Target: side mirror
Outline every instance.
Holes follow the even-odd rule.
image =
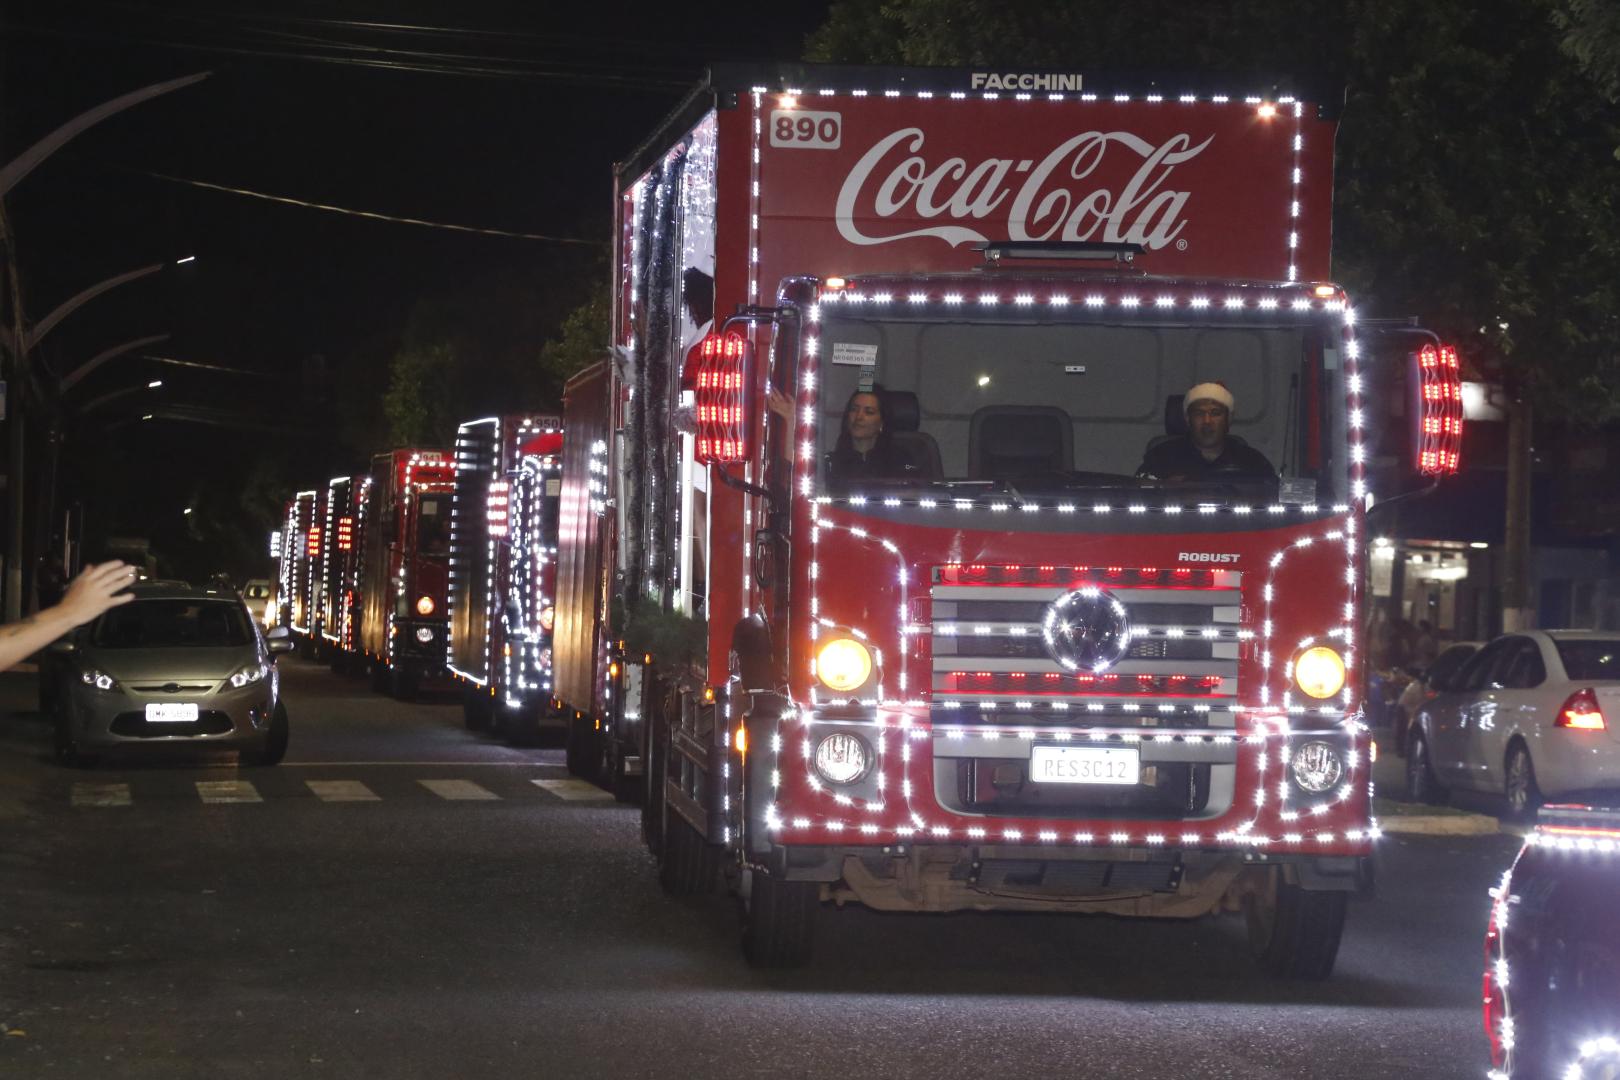
[[[278,626],[266,632],[265,637],[268,652],[273,656],[292,652],[295,648],[295,643],[292,638],[290,628],[283,626]]]
[[[47,653],[58,656],[68,656],[77,652],[77,644],[70,638],[62,638],[51,643],[47,648]]]

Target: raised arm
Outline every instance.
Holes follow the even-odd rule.
[[[6,670],[69,631],[93,619],[108,609],[133,599],[133,595],[122,591],[135,580],[135,568],[118,561],[89,566],[76,577],[60,603],[10,624],[0,626],[0,670]]]

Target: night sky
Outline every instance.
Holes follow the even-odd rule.
[[[163,400],[244,414],[283,431],[139,421],[145,398],[126,394],[77,417],[69,425],[63,482],[85,499],[88,535],[149,535],[179,573],[250,569],[263,537],[254,516],[281,474],[306,487],[361,466],[360,457],[383,446],[346,446],[333,430],[308,430],[309,415],[290,416],[309,356],[325,357],[332,410],[378,422],[388,360],[417,301],[453,295],[491,296],[491,316],[534,353],[602,268],[611,215],[611,164],[634,147],[714,60],[795,59],[828,6],[576,4],[563,16],[553,6],[427,3],[179,4],[69,2],[6,3],[0,49],[0,158],[8,160],[73,115],[142,85],[207,70],[211,78],[107,120],[60,151],[14,189],[6,204],[17,237],[26,312],[34,320],[86,285],[145,264],[195,253],[196,262],[97,298],[54,332],[35,356],[61,374],[108,346],[153,333],[174,335],[145,353],[263,372],[263,378],[200,372],[132,357],[112,361],[76,391],[76,405],[161,377]],[[578,245],[469,235],[280,205],[154,178],[155,173],[385,214],[594,242]]]

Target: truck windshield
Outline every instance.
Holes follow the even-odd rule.
[[[422,555],[437,556],[448,556],[450,543],[450,516],[451,494],[420,494],[417,518],[417,552]]]
[[[819,340],[818,468],[824,490],[840,495],[854,483],[1013,486],[1017,489],[1173,487],[1218,500],[1223,492],[1246,501],[1278,498],[1307,503],[1341,501],[1346,488],[1345,393],[1337,327],[1321,322],[1273,325],[1171,322],[1085,323],[982,321],[939,322],[853,318],[824,309]],[[1189,433],[1185,396],[1191,388],[1212,384],[1232,398],[1224,432]],[[881,411],[881,433],[872,441],[874,405]]]

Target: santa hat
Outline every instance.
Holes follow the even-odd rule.
[[[1225,407],[1229,413],[1234,409],[1235,400],[1231,392],[1221,382],[1205,382],[1194,386],[1185,393],[1184,400],[1184,411],[1189,411],[1194,403],[1202,400],[1213,401]]]

